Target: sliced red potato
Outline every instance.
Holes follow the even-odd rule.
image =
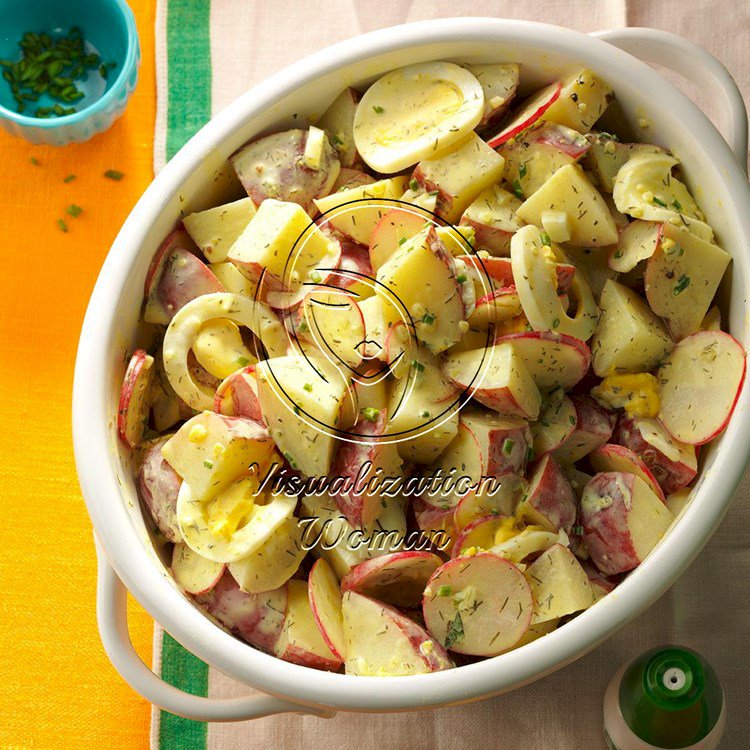
[[[589,396],[573,395],[571,400],[576,410],[576,423],[575,430],[562,444],[551,453],[559,463],[566,464],[574,463],[610,440],[615,424],[615,414],[602,406]]]
[[[313,200],[329,193],[338,175],[340,164],[337,154],[327,137],[319,138],[311,127],[310,131],[296,129],[264,136],[245,145],[229,158],[231,163],[250,198],[258,207],[265,200],[270,198],[297,203],[308,212],[313,211]]]
[[[557,388],[548,395],[544,402],[538,418],[531,426],[534,454],[538,457],[555,450],[565,443],[576,429],[578,420],[577,410],[573,402],[564,392],[562,388]]]
[[[711,440],[724,430],[732,414],[745,378],[746,366],[746,354],[740,343],[729,334],[719,331],[701,331],[681,340],[658,371],[658,378],[661,385],[661,406],[658,417],[661,423],[675,439],[690,445],[701,445]]]
[[[475,76],[481,85],[484,95],[484,112],[477,129],[482,131],[491,129],[497,125],[507,111],[515,96],[520,78],[520,66],[516,63],[470,65],[466,67],[471,74]]]
[[[425,62],[411,65],[389,72],[373,83],[364,94],[355,114],[354,137],[357,148],[364,161],[375,171],[388,174],[398,172],[435,153],[444,150],[471,132],[481,120],[484,113],[484,94],[479,81],[468,71],[452,63],[442,62]]]
[[[374,229],[370,240],[369,249],[370,262],[373,270],[377,271],[407,240],[415,236],[424,228],[428,218],[424,212],[417,209],[396,208],[384,214]]]
[[[152,383],[151,406],[151,424],[154,430],[161,434],[173,427],[179,421],[190,418],[195,412],[177,396],[168,379],[164,366],[163,352],[160,348],[155,355],[155,375]]]
[[[213,561],[223,563],[233,563],[248,557],[267,543],[273,534],[293,513],[297,499],[281,493],[269,496],[259,493],[258,481],[251,477],[244,477],[237,480],[225,490],[219,492],[207,502],[198,502],[186,482],[182,482],[177,503],[177,518],[184,541],[193,551]]]
[[[665,502],[664,492],[644,461],[635,453],[622,445],[606,444],[589,453],[589,460],[593,469],[597,472],[618,472],[634,474],[646,482],[659,499]]]
[[[341,582],[341,592],[353,591],[401,608],[419,606],[426,584],[436,569],[442,564],[442,560],[435,554],[428,552],[406,550],[388,554],[363,562],[351,571]]]
[[[362,361],[362,351],[358,348],[365,337],[365,322],[361,311],[353,296],[345,292],[327,287],[314,289],[306,294],[296,314],[295,334],[315,344],[320,351],[334,364],[338,361],[348,368],[356,368]]]
[[[376,179],[367,173],[358,169],[342,167],[336,180],[330,192],[335,193],[339,191],[346,190],[359,187],[376,182]]]
[[[595,600],[597,601],[602,598],[615,589],[619,582],[616,578],[606,576],[602,574],[590,560],[585,560],[580,563],[587,576],[591,585]]]
[[[482,469],[484,476],[496,476],[509,473],[524,475],[531,445],[531,432],[527,423],[521,418],[508,417],[467,406],[461,412],[460,421],[473,435],[477,441]]]
[[[490,550],[496,543],[498,534],[503,535],[509,527],[517,532],[514,519],[510,516],[499,514],[491,514],[474,519],[461,530],[452,549],[451,557],[458,557],[470,550]]]
[[[670,495],[688,485],[697,475],[697,452],[695,447],[676,440],[667,432],[657,419],[630,417],[623,415],[618,421],[613,437],[614,442],[624,446],[637,455],[645,464],[651,473],[657,480],[665,495]]]
[[[584,541],[593,561],[599,570],[606,575],[612,575],[628,571],[638,566],[653,549],[667,531],[674,517],[647,483],[634,474],[619,472],[598,473],[586,486],[581,500],[580,513]]]
[[[505,161],[503,157],[495,151],[473,132],[454,144],[451,150],[431,155],[419,163],[413,172],[413,178],[422,189],[430,193],[437,191],[436,213],[451,224],[457,223],[464,212],[479,194],[502,179]]]
[[[195,243],[201,250],[211,264],[226,262],[228,251],[256,213],[256,207],[250,197],[184,216],[183,225]]]
[[[342,373],[320,358],[295,353],[261,362],[256,367],[259,400],[264,418],[272,438],[293,469],[299,469],[305,476],[314,477],[327,475],[331,467],[335,442],[334,431],[341,427],[346,404],[351,392],[348,373]]]
[[[418,527],[424,536],[431,540],[432,544],[442,551],[448,551],[454,545],[457,533],[454,521],[454,507],[439,507],[429,504],[419,497],[413,499],[412,505]]]
[[[226,417],[206,411],[187,421],[162,447],[162,455],[170,465],[188,484],[197,501],[204,502],[231,483],[253,464],[257,464],[259,473],[265,472],[276,454],[275,446],[266,428],[257,422],[239,417]]]
[[[579,132],[555,123],[541,123],[503,146],[500,153],[506,158],[505,180],[512,188],[516,199],[524,200],[532,195],[559,169],[580,159],[589,148],[589,143]]]
[[[354,139],[353,127],[356,109],[360,97],[358,92],[352,88],[347,88],[337,96],[316,124],[320,128],[324,130],[338,154],[339,160],[343,168],[350,168],[357,160],[358,156]]]
[[[550,455],[546,454],[539,460],[529,481],[529,486],[526,496],[516,509],[515,515],[528,523],[536,525],[553,532],[563,530],[569,535],[576,521],[577,511],[577,499],[565,474]]]
[[[243,417],[259,422],[263,421],[262,412],[258,395],[258,386],[254,364],[238,370],[227,377],[217,388],[214,399],[214,411],[218,414]]]
[[[462,285],[457,279],[456,263],[437,235],[433,227],[428,227],[403,244],[377,272],[377,280],[391,292],[409,312],[414,323],[415,337],[432,352],[438,354],[460,340],[466,311],[462,294]]]
[[[487,515],[498,514],[511,515],[520,500],[528,488],[528,484],[523,477],[513,474],[505,474],[494,478],[493,491],[477,492],[471,492],[461,497],[456,506],[453,519],[454,528],[459,532],[464,529],[473,521]]]
[[[225,572],[218,582],[210,591],[196,596],[196,601],[223,626],[253,646],[269,653],[273,652],[281,635],[287,612],[288,600],[288,586],[259,594],[250,594],[243,592],[229,573]]]
[[[576,246],[603,247],[617,243],[618,235],[616,225],[607,205],[601,195],[587,178],[579,165],[569,164],[558,169],[532,196],[528,197],[517,211],[518,217],[527,223],[542,227],[551,235],[552,229],[550,219],[554,219],[553,213],[562,214],[567,227],[566,236],[558,236],[556,241],[567,241]]]
[[[322,215],[321,219],[332,226],[337,230],[362,245],[369,246],[373,232],[384,215],[399,205],[408,185],[408,178],[403,175],[340,190],[316,201],[316,205]]]
[[[561,300],[553,271],[558,257],[538,228],[526,225],[514,235],[511,242],[511,259],[514,277],[524,312],[531,326],[538,331],[551,331],[587,341],[594,332],[600,312],[588,285],[581,273],[574,275],[569,293],[576,298],[576,310],[573,316],[568,315],[567,305]]]
[[[544,113],[543,119],[558,123],[574,129],[582,133],[588,133],[594,124],[601,116],[614,96],[612,89],[589,69],[583,69],[563,80],[560,95]]]
[[[303,530],[297,518],[289,517],[280,524],[259,548],[245,557],[229,564],[229,571],[243,590],[249,593],[259,593],[280,587],[290,579],[298,569],[307,552],[302,543]]]
[[[495,290],[476,301],[474,312],[468,318],[468,322],[471,327],[485,331],[501,322],[509,320],[522,314],[522,308],[518,294],[514,286],[510,286]]]
[[[336,495],[336,501],[340,510],[352,526],[359,528],[367,527],[373,523],[382,509],[380,491],[369,486],[370,480],[378,474],[385,477],[396,477],[401,475],[401,462],[395,444],[382,441],[387,429],[387,415],[384,408],[376,414],[367,414],[350,430],[345,441],[340,441],[329,473],[335,477],[351,477],[357,479],[357,483],[353,484],[350,491],[342,491]]]
[[[606,280],[600,299],[601,313],[592,340],[592,361],[594,372],[601,377],[621,373],[643,373],[651,371],[674,348],[674,343],[662,321],[656,316],[636,292],[612,280]]]
[[[346,673],[361,676],[395,676],[428,673],[450,668],[454,666],[444,648],[415,622],[392,607],[353,591],[347,591],[343,597],[343,615],[346,649]]]
[[[308,582],[294,579],[288,582],[288,607],[282,630],[274,649],[274,654],[283,660],[304,666],[329,671],[337,671],[343,661],[333,653],[324,640],[316,623],[308,596]]]
[[[534,605],[530,587],[523,574],[515,565],[495,554],[481,553],[473,556],[463,556],[449,561],[435,571],[424,592],[423,613],[428,630],[443,646],[458,653],[482,656],[493,656],[511,647],[523,636],[531,621]]]
[[[493,148],[497,148],[510,139],[516,136],[537,122],[547,110],[559,98],[562,87],[561,82],[555,82],[537,92],[525,100],[517,111],[511,115],[509,122],[494,136],[488,139],[488,145]]]
[[[177,519],[176,508],[181,479],[162,455],[162,448],[171,436],[165,436],[152,443],[144,453],[138,472],[138,479],[137,483],[139,496],[145,505],[158,529],[168,541],[178,543],[182,541],[182,536]]]
[[[343,623],[342,602],[342,594],[338,579],[330,565],[324,559],[320,559],[313,565],[308,578],[308,596],[314,619],[322,637],[331,652],[337,659],[344,661],[346,657],[346,646]]]
[[[588,370],[591,359],[591,352],[586,343],[575,337],[548,331],[533,331],[506,335],[497,339],[495,344],[507,343],[511,344],[526,366],[538,387],[544,391],[559,387],[568,390],[582,380]]]
[[[594,591],[586,573],[571,551],[561,544],[555,544],[544,552],[526,569],[525,573],[534,597],[534,614],[532,620],[533,624],[557,619],[586,609],[595,603]]]
[[[444,362],[444,372],[454,382],[457,387],[485,406],[497,412],[529,419],[534,419],[538,416],[541,400],[539,392],[527,367],[512,345],[502,342],[486,349],[450,354]]]
[[[653,312],[666,319],[673,335],[678,339],[699,331],[703,320],[710,307],[725,271],[731,259],[730,255],[716,245],[701,239],[691,232],[667,222],[662,227],[659,246],[648,261],[644,278],[646,296]]]
[[[120,438],[131,448],[137,447],[141,440],[148,421],[150,405],[148,401],[151,391],[153,375],[155,370],[151,368],[155,360],[142,349],[137,349],[133,354],[126,370],[121,388],[117,417],[117,427]]]
[[[337,269],[331,276],[336,286],[347,291],[354,296],[358,303],[375,295],[372,281],[374,274],[371,264],[367,247],[341,235],[338,241],[342,249],[342,253]]]
[[[586,167],[594,173],[603,189],[609,193],[613,191],[615,180],[620,169],[633,155],[640,153],[663,153],[664,149],[657,146],[639,143],[621,143],[615,140],[613,136],[603,133],[592,133],[589,137],[591,144],[585,160]]]
[[[197,595],[203,594],[211,590],[218,582],[225,571],[226,565],[205,558],[195,552],[184,543],[176,543],[172,552],[171,568],[174,578],[180,587],[187,593]]]
[[[515,196],[497,185],[492,185],[478,195],[466,209],[460,219],[460,226],[473,228],[474,232],[474,247],[478,250],[485,250],[494,255],[509,255],[511,235],[523,225],[516,216],[516,211],[522,202]]]

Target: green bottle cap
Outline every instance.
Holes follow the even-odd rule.
[[[639,738],[658,748],[686,748],[702,740],[711,732],[719,718],[723,703],[723,694],[716,672],[699,654],[687,648],[668,646],[648,651],[630,664],[624,674],[620,685],[619,698],[622,715],[629,727]]]

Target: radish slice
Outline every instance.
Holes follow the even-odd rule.
[[[346,646],[344,634],[342,606],[342,594],[338,579],[329,564],[323,559],[318,559],[310,571],[308,582],[308,593],[314,619],[326,644],[337,659],[344,661],[346,656]]]
[[[566,390],[571,388],[582,380],[588,370],[591,359],[591,353],[587,344],[575,337],[548,331],[529,332],[509,334],[496,339],[496,344],[510,342],[523,361],[540,389],[560,387]]]
[[[659,370],[658,377],[662,387],[659,420],[675,439],[691,445],[700,445],[709,441],[724,430],[732,414],[745,378],[746,366],[746,354],[740,343],[727,333],[714,331],[702,331],[682,339]]]
[[[513,116],[509,124],[504,127],[499,133],[488,140],[488,145],[495,149],[539,120],[546,111],[559,98],[562,87],[562,83],[558,81],[542,89],[527,99],[518,113]]]
[[[185,543],[179,543],[174,546],[172,557],[171,566],[174,577],[179,586],[187,593],[195,595],[203,594],[214,588],[223,574],[226,567],[225,563],[218,563],[203,557],[192,550]]]
[[[419,606],[425,586],[430,577],[441,564],[441,559],[436,555],[428,552],[410,551],[403,551],[389,554],[365,561],[352,570],[341,582],[341,589],[345,592],[351,590],[399,607],[414,607]]]
[[[148,399],[153,372],[152,367],[155,360],[142,349],[137,349],[132,356],[125,374],[122,385],[119,402],[117,420],[118,433],[121,439],[131,448],[137,447],[141,440],[148,421],[149,408]]]
[[[458,653],[481,656],[494,656],[514,645],[523,635],[530,624],[534,607],[531,589],[522,572],[512,563],[495,554],[484,553],[469,557],[461,557],[448,561],[434,573],[427,586],[423,601],[423,612],[428,631],[445,647]]]
[[[665,502],[664,493],[656,479],[643,460],[636,454],[624,446],[612,444],[605,444],[592,452],[589,456],[590,463],[596,472],[621,472],[634,474],[644,480],[661,500]]]
[[[479,124],[484,112],[484,93],[478,80],[466,70],[452,63],[442,62],[426,62],[407,66],[386,74],[372,84],[363,96],[356,110],[353,129],[356,147],[363,160],[375,171],[388,174],[398,172],[444,149],[467,135]]]
[[[370,598],[349,590],[343,597],[344,630],[346,642],[346,674],[366,676],[392,676],[421,674],[448,669],[454,666],[445,650],[419,625],[396,609]]]

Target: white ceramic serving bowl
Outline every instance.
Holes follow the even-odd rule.
[[[731,131],[730,140],[743,161],[747,148],[747,119],[738,90],[725,69],[711,56],[677,36],[641,29],[605,32],[597,38],[558,27],[524,22],[473,18],[424,22],[383,30],[340,43],[292,65],[245,94],[201,130],[161,172],[133,210],[108,255],[91,298],[81,336],[76,367],[73,404],[75,453],[81,486],[100,546],[99,624],[106,651],[125,679],[149,700],[173,712],[206,720],[240,720],[289,710],[326,714],[336,710],[391,711],[460,703],[508,691],[547,674],[586,653],[654,602],[686,568],[718,526],[741,478],[750,450],[750,383],[746,382],[728,431],[703,454],[703,470],[691,503],[653,554],[610,595],[555,632],[518,650],[459,669],[414,677],[367,678],[322,672],[287,663],[247,646],[219,628],[178,590],[152,540],[142,515],[132,476],[130,456],[116,438],[115,418],[125,358],[137,341],[144,277],[154,250],[184,212],[217,204],[216,176],[233,150],[261,132],[294,125],[323,110],[345,86],[362,84],[393,68],[420,61],[449,59],[464,62],[520,61],[526,87],[543,84],[583,66],[591,67],[613,87],[627,123],[637,132],[640,117],[651,123],[641,137],[673,149],[682,161],[688,181],[722,245],[735,257],[724,292],[728,328],[746,347],[750,346],[746,301],[750,293],[750,186],[729,145],[695,105],[649,66],[617,47],[672,68],[719,97]],[[127,635],[125,587],[170,634],[201,659],[264,693],[228,701],[189,696],[162,682],[135,656]]]

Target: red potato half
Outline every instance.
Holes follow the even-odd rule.
[[[573,432],[562,445],[553,451],[553,455],[558,462],[565,464],[572,464],[579,460],[610,440],[615,424],[615,414],[599,404],[592,397],[575,395],[570,398],[576,410],[576,426]]]
[[[268,653],[274,652],[286,619],[288,603],[288,586],[259,594],[250,594],[243,592],[229,573],[225,572],[216,585],[206,593],[194,597],[219,623],[251,645]]]
[[[533,446],[535,455],[539,457],[562,446],[570,437],[576,429],[578,421],[577,410],[572,400],[559,388],[549,394],[543,405],[538,419],[530,426],[533,437]]]
[[[595,475],[584,489],[580,506],[580,521],[583,527],[583,538],[592,560],[600,571],[606,575],[612,575],[629,571],[639,565],[667,532],[673,520],[673,516],[647,483],[634,474],[619,472],[608,472]]]
[[[629,272],[636,268],[641,261],[648,260],[656,251],[660,243],[662,224],[640,220],[635,220],[627,225],[619,234],[618,244],[612,246],[608,252],[608,264],[612,270],[623,273]]]
[[[217,388],[214,399],[214,411],[221,415],[244,417],[262,423],[263,417],[258,396],[258,386],[254,364],[234,372],[223,380]]]
[[[740,343],[729,334],[719,331],[701,331],[681,340],[660,368],[657,376],[661,386],[661,406],[658,418],[670,434],[677,440],[692,445],[702,445],[720,434],[726,427],[736,404],[746,374],[746,354]]]
[[[308,595],[314,619],[324,641],[335,657],[344,662],[346,656],[346,646],[343,625],[342,602],[342,594],[338,579],[329,564],[322,558],[315,562],[308,577]]]
[[[247,144],[230,157],[230,161],[248,195],[258,207],[267,197],[297,203],[309,213],[313,210],[313,200],[329,193],[339,173],[340,163],[336,152],[327,137],[323,137],[316,150],[317,159],[311,159],[308,147],[310,131],[295,129],[264,136]]]
[[[511,115],[509,122],[494,136],[488,140],[488,145],[493,148],[497,148],[510,139],[514,137],[537,122],[552,104],[558,99],[562,86],[562,82],[555,82],[537,92],[526,100],[518,111]]]
[[[443,563],[438,556],[429,552],[407,550],[384,555],[362,562],[341,580],[341,590],[345,592],[350,590],[399,607],[416,607],[420,604],[425,586],[433,573]]]
[[[422,627],[396,609],[354,591],[347,591],[343,597],[343,614],[346,645],[346,673],[363,676],[396,676],[428,673],[448,669],[454,666],[447,653]]]
[[[343,661],[333,653],[324,640],[314,617],[308,594],[308,582],[292,578],[288,583],[288,606],[282,630],[274,649],[274,654],[285,661],[325,671],[337,671]]]
[[[126,371],[121,388],[117,417],[117,423],[118,433],[122,441],[131,448],[137,447],[141,440],[148,421],[150,406],[148,399],[151,392],[154,359],[142,349],[137,349],[132,356]]]
[[[402,208],[395,209],[384,214],[375,227],[371,236],[369,247],[369,256],[372,269],[376,271],[392,256],[405,241],[413,237],[424,228],[429,216],[426,212],[422,211],[415,207],[412,211]]]
[[[176,511],[177,502],[181,481],[180,477],[163,457],[161,451],[164,444],[169,440],[170,436],[166,436],[154,442],[145,452],[138,473],[137,485],[139,496],[145,505],[158,529],[168,541],[178,543],[182,541],[182,535],[179,529]]]
[[[520,81],[520,66],[515,63],[468,65],[468,69],[477,79],[482,87],[485,103],[482,119],[477,127],[478,131],[490,130],[498,124],[514,99]]]
[[[530,624],[534,607],[531,589],[522,572],[512,563],[493,553],[481,553],[476,555],[456,558],[447,562],[436,571],[426,587],[423,602],[423,614],[428,631],[447,649],[464,654],[482,656],[493,656],[511,647],[524,635]]]
[[[479,450],[481,464],[485,476],[495,476],[510,473],[524,475],[532,440],[530,429],[524,419],[508,417],[465,406],[460,415],[460,422],[471,431],[476,439]]]
[[[597,472],[621,472],[634,474],[646,482],[655,494],[664,502],[665,498],[663,490],[646,464],[637,454],[621,445],[611,444],[604,444],[589,454],[589,460],[593,469]]]
[[[509,334],[496,340],[496,344],[506,342],[511,344],[523,361],[540,389],[546,390],[558,387],[568,390],[581,381],[588,370],[591,359],[591,351],[586,343],[574,337],[549,331],[533,331],[529,332]]]
[[[226,565],[209,560],[196,553],[183,543],[177,543],[173,549],[171,567],[174,578],[180,587],[187,593],[196,595],[208,592],[216,585],[226,569]]]
[[[615,589],[619,583],[618,579],[603,575],[590,560],[585,560],[580,563],[588,578],[592,588],[595,599],[597,601]]]
[[[576,521],[577,511],[577,498],[565,474],[551,456],[547,453],[537,464],[529,481],[529,487],[525,498],[516,509],[516,516],[550,531],[556,532],[562,529],[569,535]]]
[[[641,459],[658,482],[665,495],[669,495],[688,485],[697,475],[697,453],[695,447],[675,440],[664,428],[658,420],[638,417],[633,418],[622,415],[618,421],[613,437],[613,441],[629,449]]]
[[[441,508],[431,505],[420,498],[413,498],[412,505],[417,525],[423,535],[430,539],[433,545],[443,552],[448,552],[454,545],[457,533],[454,521],[454,507]]]
[[[523,311],[518,294],[514,286],[497,289],[477,300],[473,312],[467,319],[470,326],[475,329],[486,331],[492,326],[520,315]]]
[[[453,381],[457,388],[468,393],[472,398],[490,409],[504,414],[531,419],[535,419],[538,415],[541,403],[541,396],[528,369],[512,345],[505,343],[501,343],[485,349],[454,353],[448,356],[444,363],[444,373]]]

